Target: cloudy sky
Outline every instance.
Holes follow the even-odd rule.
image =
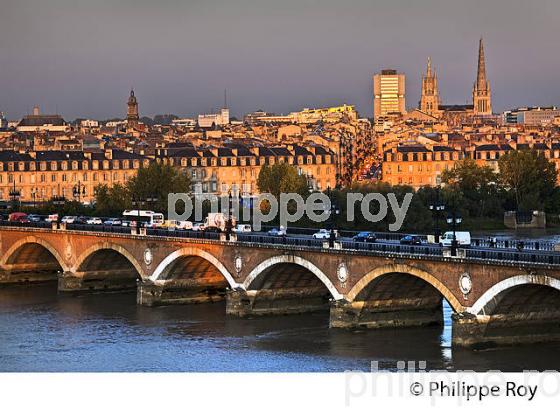
[[[128,92],[133,85],[139,100],[141,115],[164,113],[190,115],[219,108],[223,102],[223,92],[227,87],[229,104],[234,116],[257,109],[285,113],[302,108],[346,103],[355,104],[362,115],[372,116],[371,75],[382,68],[394,68],[407,74],[407,107],[416,106],[419,96],[420,78],[427,56],[431,56],[440,78],[440,89],[444,103],[466,103],[475,77],[478,40],[483,35],[495,111],[521,105],[560,104],[559,0],[549,0],[181,0],[1,0],[0,5],[0,108],[11,120],[24,115],[37,103],[44,112],[58,112],[68,120],[78,117],[106,118],[125,115]]]

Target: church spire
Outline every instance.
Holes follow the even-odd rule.
[[[485,62],[484,49],[483,40],[481,36],[479,44],[478,64],[477,79],[477,88],[480,90],[484,90],[487,88],[486,71]]]
[[[487,79],[486,74],[485,56],[484,51],[483,39],[480,37],[479,45],[478,62],[477,77],[473,87],[473,111],[475,115],[491,115],[492,113],[490,83]]]
[[[427,77],[431,77],[432,76],[431,59],[432,58],[428,57],[427,62],[426,78]]]

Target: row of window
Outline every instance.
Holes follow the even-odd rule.
[[[426,153],[410,153],[405,156],[401,153],[393,154],[395,153],[386,153],[386,161],[425,161],[440,161],[459,160],[462,155],[458,152],[453,152],[452,154],[449,152],[437,152],[433,153],[430,152]]]
[[[17,174],[0,174],[0,184],[6,183],[11,184],[14,182],[14,177],[16,177],[16,183],[24,184],[28,183],[33,184],[38,183],[55,182],[59,182],[59,174],[55,173],[45,174],[29,174],[19,173]],[[115,181],[119,181],[121,178],[119,172],[107,173],[108,172],[99,173],[95,172],[91,174],[91,181],[96,182],[100,181],[105,182],[110,180]],[[83,173],[81,180],[79,177],[80,175],[76,173],[68,174],[62,173],[64,174],[60,174],[60,181],[65,182],[69,181],[74,182],[82,181],[83,182],[88,182],[90,175],[89,173]],[[123,173],[122,178],[123,182],[126,182],[132,174]]]
[[[17,165],[17,171],[26,171],[25,163],[29,164],[28,170],[33,171],[39,170],[42,171],[47,171],[47,162],[43,161],[39,162],[31,161],[27,162],[22,161],[18,162],[0,162],[0,171],[4,171],[6,170],[11,172],[16,171],[16,163]],[[95,170],[100,169],[110,169],[112,164],[112,169],[121,169],[121,162],[122,164],[122,169],[131,169],[131,164],[129,160],[113,160],[112,163],[108,160],[102,161],[92,160],[94,161],[82,161],[82,169],[86,170],[90,169],[90,162],[91,162],[91,169]],[[50,171],[65,170],[79,170],[79,161],[50,161]],[[138,169],[140,166],[140,161],[135,159],[132,163],[132,169]],[[37,170],[37,164],[39,165]]]
[[[399,165],[391,165],[393,166],[388,165],[384,167],[385,173],[389,174],[392,173],[402,173],[406,169],[408,173],[423,172],[432,172],[432,165],[428,164],[425,165],[421,164],[404,166],[406,165],[397,164]],[[446,163],[442,165],[443,164],[436,163],[434,166],[434,170],[437,171],[447,170],[450,168],[450,164]]]
[[[212,166],[225,166],[249,166],[247,165],[257,166],[257,161],[254,156],[249,159],[244,157],[223,157],[221,158],[182,158],[178,161],[173,158],[163,158],[164,163],[179,165],[183,167]],[[324,161],[321,155],[316,156],[297,156],[297,161],[294,161],[294,157],[278,157],[278,161],[276,161],[277,157],[266,157],[267,161],[266,162],[270,165],[274,165],[276,162],[281,163],[304,165],[310,165],[314,164],[313,158],[316,159],[315,164],[330,164],[332,163],[330,155],[325,155]],[[259,160],[259,165],[262,164]]]

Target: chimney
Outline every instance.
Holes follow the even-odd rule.
[[[40,110],[38,105],[37,105],[33,107],[33,115],[35,116],[39,116],[40,114]]]

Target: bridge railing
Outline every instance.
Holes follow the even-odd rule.
[[[351,242],[342,242],[342,248],[351,250],[385,252],[396,253],[403,253],[420,255],[443,256],[443,249],[439,247],[420,245],[410,245],[377,243]]]
[[[503,250],[473,249],[466,249],[466,257],[471,258],[502,261],[511,261],[531,263],[538,263],[554,265],[560,265],[560,253],[536,252],[531,252],[507,250],[508,249]]]
[[[515,249],[521,248],[525,250],[546,251],[554,251],[555,243],[551,241],[543,241],[512,239],[499,239],[493,240],[489,238],[472,238],[472,245],[478,247],[498,248]]]

